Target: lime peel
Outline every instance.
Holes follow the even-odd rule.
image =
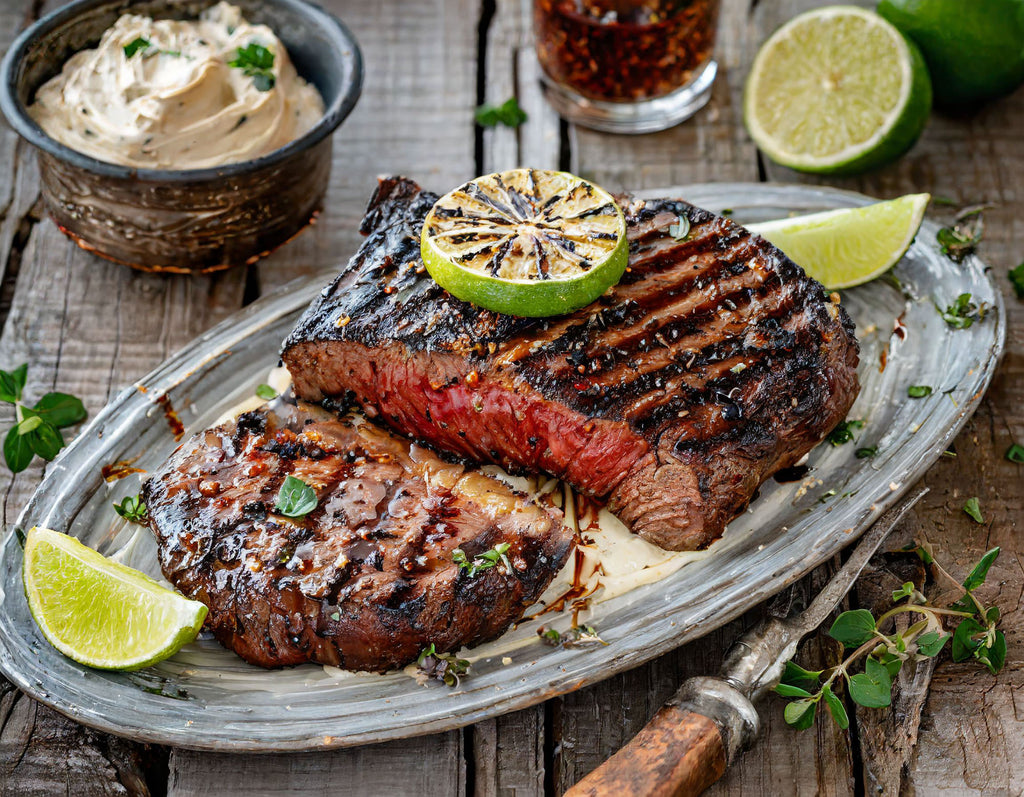
[[[187,599],[140,572],[108,559],[72,537],[49,529],[33,527],[27,535],[24,553],[23,580],[30,611],[45,638],[63,654],[82,664],[100,669],[133,670],[152,665],[174,654],[185,644],[195,639],[207,614],[207,607],[201,603]]]
[[[784,252],[811,276],[830,289],[843,289],[863,284],[883,274],[899,261],[911,245],[920,227],[930,198],[930,194],[913,194],[860,207],[840,209],[757,224],[748,225],[749,230],[765,238]]]

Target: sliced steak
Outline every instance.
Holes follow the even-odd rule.
[[[381,671],[408,663],[430,642],[443,652],[500,636],[537,599],[567,558],[573,541],[557,510],[542,508],[489,476],[441,461],[433,454],[364,421],[336,417],[316,407],[277,404],[272,410],[265,407],[191,438],[143,487],[164,575],[186,595],[209,606],[208,625],[220,642],[251,663],[271,667],[311,661],[353,669]],[[290,473],[316,489],[319,506],[302,519],[293,520],[274,513],[279,487]],[[503,542],[509,544],[510,572],[502,564],[470,575],[453,562],[453,550],[461,547],[469,560]]]
[[[454,299],[426,274],[418,254],[423,218],[437,198],[407,179],[382,179],[362,225],[368,239],[338,277],[310,307],[284,344],[282,354],[299,396],[318,403],[354,400],[398,431],[466,460],[499,463],[507,468],[547,472],[602,500],[635,532],[666,549],[702,549],[718,537],[771,473],[795,463],[844,417],[857,395],[858,346],[850,319],[832,296],[775,247],[729,220],[676,200],[623,200],[630,241],[630,267],[621,282],[593,304],[570,315],[546,320],[501,316]],[[678,241],[668,232],[682,216],[689,220],[690,234]]]

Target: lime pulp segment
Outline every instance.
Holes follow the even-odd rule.
[[[148,666],[171,655],[197,636],[207,612],[207,607],[169,590],[142,573],[110,560],[71,537],[48,529],[33,528],[27,536],[24,554],[23,579],[30,610],[45,638],[65,655],[80,663],[97,668],[127,670]]]
[[[883,274],[900,260],[912,243],[921,224],[930,198],[930,194],[915,194],[861,207],[842,209],[749,225],[749,229],[777,246],[814,278],[830,289],[850,288],[867,282]]]
[[[799,170],[828,173],[850,173],[877,166],[900,155],[916,140],[926,123],[931,104],[931,85],[920,53],[896,28],[875,13],[851,6],[831,6],[800,14],[773,34],[756,55],[745,90],[744,112],[748,130],[759,147],[776,162]]]

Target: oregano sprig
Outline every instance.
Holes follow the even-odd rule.
[[[478,572],[495,567],[499,562],[504,565],[506,572],[512,573],[511,565],[507,557],[507,553],[510,548],[510,543],[498,543],[493,548],[476,555],[470,560],[461,548],[454,549],[452,553],[452,560],[461,569],[467,571],[468,578],[474,578]]]
[[[441,653],[436,650],[435,644],[431,643],[419,655],[417,659],[417,677],[424,682],[429,679],[439,680],[449,687],[457,687],[462,677],[468,674],[470,667],[470,661],[458,657],[450,653]]]
[[[849,724],[846,708],[835,693],[836,684],[844,682],[853,702],[865,707],[880,708],[890,706],[892,697],[892,682],[906,661],[936,657],[950,638],[953,661],[959,662],[974,658],[995,674],[1003,667],[1006,655],[1005,635],[997,627],[999,612],[997,607],[985,607],[973,593],[982,585],[1000,549],[994,548],[986,553],[961,584],[936,563],[929,545],[917,546],[915,552],[936,575],[960,588],[962,596],[949,607],[933,606],[912,582],[906,582],[891,595],[895,606],[877,618],[868,609],[856,609],[840,613],[827,634],[851,651],[837,667],[816,671],[806,670],[792,661],[787,662],[780,682],[775,691],[781,696],[793,699],[784,710],[785,721],[797,729],[805,729],[813,725],[819,704],[824,703],[835,722],[844,730]],[[901,613],[908,613],[920,618],[903,630],[886,631],[889,620]],[[956,618],[957,626],[951,635],[945,630],[944,622]],[[854,672],[854,667],[863,659],[863,671]]]
[[[27,363],[10,372],[0,370],[0,401],[15,405],[16,422],[7,433],[3,445],[4,459],[12,473],[18,473],[26,469],[36,455],[47,461],[53,460],[66,443],[59,429],[77,424],[88,416],[81,399],[65,393],[51,392],[44,395],[30,408],[21,400],[27,379]]]

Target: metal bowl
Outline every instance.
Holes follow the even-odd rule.
[[[260,259],[302,230],[318,212],[328,181],[331,163],[331,134],[352,111],[360,94],[363,77],[362,56],[352,33],[338,20],[320,8],[300,0],[233,0],[251,22],[269,25],[284,44],[300,75],[316,86],[325,103],[325,114],[310,131],[283,147],[260,158],[216,167],[184,170],[141,169],[104,162],[74,150],[48,136],[26,112],[36,90],[60,70],[71,54],[96,45],[103,32],[127,11],[159,18],[196,18],[214,0],[77,0],[38,21],[19,36],[0,65],[0,108],[16,131],[38,149],[42,193],[50,213],[61,230],[84,249],[106,258],[138,269],[181,273],[214,271]]]

